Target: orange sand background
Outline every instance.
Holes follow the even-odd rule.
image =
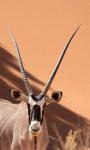
[[[90,119],[90,0],[35,0],[6,0],[0,0],[0,42],[1,46],[8,50],[12,54],[16,57],[16,53],[14,49],[9,35],[8,30],[12,31],[19,44],[20,49],[24,64],[25,68],[39,79],[44,82],[46,82],[61,51],[65,43],[69,37],[74,31],[78,25],[83,24],[73,40],[70,46],[62,64],[58,72],[52,85],[52,88],[56,90],[63,90],[64,96],[61,102],[62,105],[76,113],[89,119]]]

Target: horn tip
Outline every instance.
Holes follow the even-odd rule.
[[[78,31],[82,24],[80,24],[77,28],[75,32],[76,33]]]

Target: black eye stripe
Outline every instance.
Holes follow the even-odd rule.
[[[28,111],[29,123],[30,125],[30,104],[27,104],[28,110]]]
[[[43,107],[42,114],[41,123],[41,125],[43,121],[44,111],[46,104],[46,102]]]

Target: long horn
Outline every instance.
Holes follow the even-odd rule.
[[[18,45],[12,33],[10,32],[9,31],[10,35],[10,36],[12,40],[17,53],[17,56],[18,62],[22,76],[24,84],[29,95],[31,95],[33,92],[27,78],[26,72],[25,72],[24,68],[20,54],[19,50]]]
[[[79,26],[71,36],[65,46],[60,56],[59,57],[59,58],[51,74],[49,79],[46,84],[43,90],[40,94],[39,96],[38,94],[38,98],[40,98],[40,99],[47,94],[49,88],[54,78],[61,63],[68,48],[70,43],[71,43],[72,40],[78,30],[80,26]]]

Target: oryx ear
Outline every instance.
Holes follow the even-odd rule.
[[[57,102],[59,102],[61,100],[63,93],[62,91],[54,91],[51,95],[51,99]]]
[[[46,101],[46,105],[47,105],[54,101],[59,102],[62,98],[63,92],[61,91],[56,91],[52,92],[50,97],[45,97]]]
[[[10,92],[11,97],[16,101],[26,101],[27,103],[28,97],[26,96],[20,91],[16,89],[11,89]]]
[[[19,90],[11,89],[10,92],[12,98],[14,99],[18,99],[20,96],[20,91]]]

